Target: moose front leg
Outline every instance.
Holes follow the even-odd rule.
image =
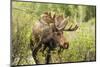
[[[45,60],[47,65],[48,63],[49,65],[51,58],[51,50],[50,47],[47,51],[47,54]]]
[[[59,63],[62,63],[63,59],[62,61],[62,54],[64,49],[60,47],[58,51],[59,61]]]
[[[40,43],[35,47],[34,48],[32,52],[32,55],[34,59],[36,64],[40,64],[39,61],[37,54],[39,50],[41,47],[41,43]]]

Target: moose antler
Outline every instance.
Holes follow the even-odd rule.
[[[74,31],[78,29],[78,25],[75,25],[75,27],[72,27],[72,25],[67,29],[64,28],[67,26],[67,25],[69,21],[69,15],[66,19],[63,15],[60,15],[56,17],[55,20],[55,26],[57,29],[57,30],[70,31]]]
[[[63,30],[66,26],[68,23],[69,17],[66,18],[62,15],[58,15],[60,16],[56,16],[55,19],[55,27],[59,30]]]
[[[43,20],[41,21],[49,25],[52,23],[54,23],[55,13],[53,16],[51,12],[44,12],[41,16],[40,20]]]
[[[66,19],[64,16],[65,15],[56,15],[56,13],[52,12],[44,12],[41,16],[41,20],[45,22],[44,23],[48,24],[49,26],[52,22],[54,26],[57,30],[68,31],[74,31],[78,29],[78,25],[75,25],[75,27],[72,27],[72,25],[67,29],[65,29],[65,28],[69,22],[69,15]]]
[[[68,29],[64,29],[63,31],[76,31],[78,29],[78,25],[74,25],[76,26],[72,28],[72,24]]]

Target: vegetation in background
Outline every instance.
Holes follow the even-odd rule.
[[[12,23],[12,31],[11,36],[12,40],[11,51],[11,61],[12,65],[24,65],[35,64],[34,59],[32,57],[31,51],[29,47],[30,40],[30,36],[32,31],[32,28],[34,24],[39,18],[42,13],[48,11],[55,12],[59,14],[64,14],[66,16],[70,16],[70,20],[78,23],[79,25],[79,29],[75,32],[70,32],[64,33],[66,38],[68,39],[70,43],[69,48],[68,50],[64,50],[62,53],[62,56],[63,62],[70,62],[87,61],[95,61],[96,59],[96,52],[95,45],[96,47],[95,40],[95,33],[96,15],[96,7],[94,6],[75,5],[59,4],[42,3],[26,2],[25,2],[12,2],[12,20],[11,25]],[[52,54],[55,59],[51,60],[55,63],[57,58],[56,53],[54,54]],[[41,60],[44,59],[40,52],[40,56]]]

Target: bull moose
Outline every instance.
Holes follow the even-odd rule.
[[[61,49],[68,49],[69,45],[69,43],[65,37],[64,36],[63,31],[76,31],[78,29],[78,25],[75,25],[73,28],[72,25],[67,29],[65,29],[65,28],[69,22],[69,17],[66,17],[66,18],[62,15],[58,15],[54,13],[48,12],[44,12],[41,16],[39,20],[35,23],[32,29],[32,34],[30,40],[30,47],[32,51],[32,55],[34,59],[36,64],[41,64],[39,61],[38,57],[37,55],[38,51],[42,51],[43,54],[46,49],[47,51],[46,55],[47,54],[45,58],[45,64],[46,64],[50,63],[51,53],[51,51],[56,49],[57,48],[58,48],[57,51],[59,55],[61,53]]]

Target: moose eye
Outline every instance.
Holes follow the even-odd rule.
[[[60,35],[60,33],[57,33],[57,35]]]

